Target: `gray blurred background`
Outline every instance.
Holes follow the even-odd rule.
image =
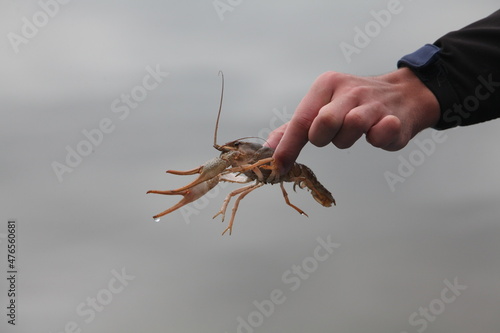
[[[0,248],[1,332],[285,332],[498,332],[500,300],[500,176],[498,121],[442,132],[438,142],[432,141],[436,131],[426,130],[415,137],[426,149],[413,142],[397,153],[373,148],[362,139],[348,150],[307,145],[298,160],[309,166],[337,200],[337,207],[323,208],[305,191],[289,192],[291,200],[310,215],[308,219],[286,206],[278,186],[265,186],[247,196],[240,204],[232,236],[220,235],[227,225],[212,219],[227,193],[240,185],[232,184],[214,189],[207,197],[156,222],[150,217],[178,202],[178,197],[147,195],[145,191],[174,189],[190,182],[193,177],[164,174],[167,169],[188,170],[219,154],[211,145],[220,92],[219,69],[225,72],[226,89],[218,143],[246,136],[264,136],[288,119],[316,77],[329,69],[359,75],[377,75],[394,70],[399,57],[495,11],[499,2],[491,0],[465,2],[447,1],[196,1],[91,1],[62,3],[46,0],[26,2],[4,1],[0,4],[1,79]],[[17,326],[7,325],[6,236],[7,219],[18,220]],[[406,181],[389,185],[386,174],[400,175]],[[357,46],[363,46],[347,57],[340,46]],[[370,35],[363,45],[356,35],[367,28]],[[328,252],[319,244],[329,241],[337,245]],[[400,164],[411,160],[417,165],[408,171]],[[73,149],[80,157],[68,157]],[[93,135],[94,144],[84,134]]]

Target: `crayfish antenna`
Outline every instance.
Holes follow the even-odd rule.
[[[219,74],[220,75],[221,75],[222,80],[221,85],[222,83],[221,91],[220,102],[218,114],[216,121],[215,129],[214,134],[214,140],[213,147],[218,150],[221,151],[221,146],[217,144],[217,134],[220,117],[222,106],[224,90],[224,75],[222,71],[220,69]]]

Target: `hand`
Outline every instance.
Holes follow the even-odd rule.
[[[269,134],[268,146],[275,149],[274,157],[277,165],[282,174],[288,171],[304,146],[309,141],[319,147],[332,143],[339,148],[350,148],[364,133],[368,142],[374,146],[390,151],[400,150],[420,131],[437,123],[440,113],[439,103],[433,93],[407,68],[402,68],[379,77],[361,77],[334,72],[328,72],[321,75],[316,79],[309,91],[300,103],[290,121]]]

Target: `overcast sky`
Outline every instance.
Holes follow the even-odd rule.
[[[290,200],[310,215],[304,218],[285,204],[278,186],[264,186],[241,200],[232,236],[220,236],[227,224],[211,218],[219,209],[226,194],[240,185],[230,184],[215,188],[207,197],[154,223],[152,216],[175,204],[180,198],[145,193],[149,190],[170,190],[189,183],[193,177],[165,174],[165,169],[185,170],[194,168],[219,154],[212,146],[214,125],[220,96],[219,70],[224,70],[226,87],[218,143],[248,136],[266,137],[269,131],[287,121],[317,75],[330,70],[361,75],[376,75],[394,70],[398,59],[445,34],[486,16],[498,8],[498,1],[484,0],[469,2],[419,0],[335,1],[85,1],[40,0],[22,4],[4,0],[0,5],[1,62],[0,97],[1,104],[0,223],[0,269],[4,278],[7,274],[7,220],[17,220],[16,328],[7,323],[8,282],[0,278],[1,332],[250,332],[496,332],[500,326],[498,311],[500,304],[500,191],[499,121],[441,132],[426,130],[400,152],[386,152],[372,147],[362,139],[350,149],[305,147],[298,161],[309,166],[337,201],[337,207],[323,208],[304,189],[295,193],[287,183]]]

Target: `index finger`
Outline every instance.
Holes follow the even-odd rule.
[[[326,76],[321,74],[314,82],[308,92],[299,104],[296,110],[288,124],[282,137],[276,148],[273,156],[279,169],[281,174],[286,173],[291,167],[297,158],[301,150],[308,141],[308,133],[312,123],[321,108],[332,100],[333,90],[330,85],[325,82]]]

